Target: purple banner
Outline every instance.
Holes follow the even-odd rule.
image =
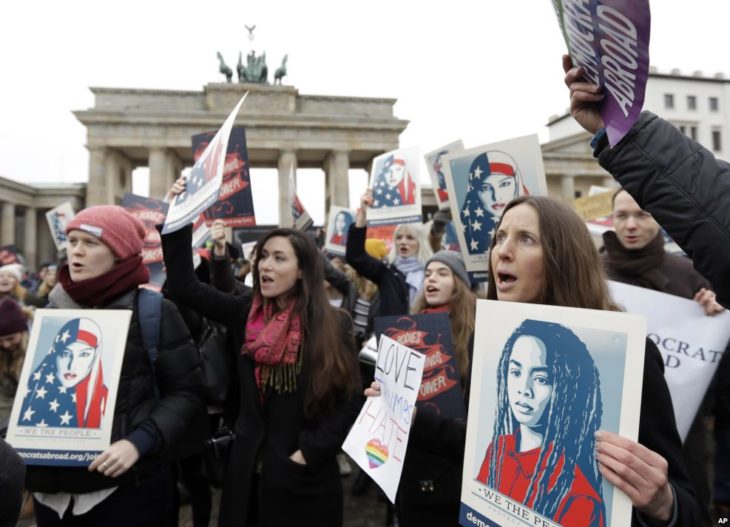
[[[143,245],[143,261],[150,274],[150,283],[160,288],[167,277],[164,269],[160,235],[155,226],[164,223],[169,205],[161,201],[126,192],[122,199],[121,205],[133,216],[140,220],[145,227],[145,237]]]
[[[244,127],[234,127],[231,132],[227,148],[223,178],[217,201],[210,208],[205,211],[206,222],[209,226],[215,219],[222,219],[227,226],[234,227],[252,226],[256,224],[249,171],[249,167],[245,131]],[[194,154],[194,162],[198,159],[215,135],[215,130],[201,134],[193,135],[192,140],[192,146]]]
[[[574,64],[584,68],[586,80],[602,86],[605,96],[599,107],[611,146],[617,144],[634,124],[643,107],[649,66],[650,11],[648,0],[553,0],[564,37]]]

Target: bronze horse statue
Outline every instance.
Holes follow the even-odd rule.
[[[274,84],[277,84],[282,85],[282,78],[287,75],[287,71],[286,66],[288,58],[288,55],[285,55],[282,60],[281,66],[276,69],[274,77]]]
[[[230,67],[226,65],[223,58],[221,53],[217,51],[217,56],[219,60],[219,71],[226,76],[227,83],[232,83],[232,75],[233,73]]]

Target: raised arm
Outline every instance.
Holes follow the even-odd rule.
[[[715,158],[713,154],[697,142],[685,136],[672,124],[648,112],[642,112],[638,120],[622,140],[611,149],[605,140],[596,135],[594,154],[602,165],[632,196],[642,209],[649,211],[674,240],[691,258],[696,269],[713,285],[718,301],[726,307],[730,307],[730,196],[730,164]],[[571,95],[571,114],[584,129],[595,134],[604,126],[595,104],[603,97],[598,86],[583,81],[581,68],[572,68],[569,59],[564,58],[565,80]]]
[[[346,246],[346,260],[348,264],[354,268],[357,273],[380,286],[382,276],[387,270],[387,266],[382,262],[370,256],[365,249],[365,244],[367,225],[367,208],[372,202],[372,194],[368,190],[361,198],[361,206],[357,214],[356,222],[350,226]]]

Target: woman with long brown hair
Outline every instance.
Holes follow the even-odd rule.
[[[359,410],[361,400],[357,392],[359,381],[349,316],[329,305],[324,288],[323,262],[314,241],[305,234],[291,229],[275,229],[266,234],[256,245],[253,291],[242,296],[223,293],[199,282],[194,274],[190,247],[192,231],[190,226],[162,237],[170,295],[208,318],[227,326],[233,339],[238,373],[238,412],[234,428],[236,435],[225,472],[219,522],[223,526],[255,525],[259,527],[288,525],[337,526],[342,524],[342,491],[336,455]],[[184,188],[184,180],[177,180],[172,191],[179,194]]]
[[[398,492],[397,511],[400,526],[404,527],[457,525],[460,498],[462,462],[441,456],[437,438],[435,449],[425,448],[421,445],[422,440],[435,442],[430,432],[452,421],[430,411],[418,412],[414,423]],[[462,391],[468,406],[468,397],[475,317],[476,295],[470,289],[469,277],[461,253],[443,250],[434,254],[426,263],[424,285],[415,300],[412,310],[413,314],[448,313],[452,340]],[[371,386],[377,390],[377,381]]]
[[[490,253],[488,298],[494,300],[533,303],[604,310],[617,310],[609,295],[600,258],[584,223],[568,205],[547,197],[522,196],[515,199],[507,206],[493,237]],[[663,374],[663,361],[655,345],[647,338],[644,367],[638,442],[603,430],[596,433],[595,452],[601,477],[626,494],[634,506],[632,525],[655,522],[676,525],[697,525],[699,507],[686,473],[669,392]],[[522,445],[517,441],[516,452],[523,453]]]
[[[488,299],[603,310],[618,310],[609,294],[599,254],[583,221],[568,205],[547,197],[521,196],[508,203],[495,231],[490,251]],[[699,507],[686,473],[669,392],[663,374],[663,361],[655,345],[647,338],[644,367],[638,442],[604,431],[596,433],[596,456],[601,477],[626,494],[634,505],[632,527],[645,524],[670,525],[698,525]],[[463,454],[466,431],[465,424],[453,420],[429,423],[418,415],[414,422],[413,433],[418,429],[419,445],[431,451],[451,454],[454,459],[460,459]],[[375,395],[378,391],[370,388],[365,395]],[[569,485],[574,495],[577,488]],[[516,453],[522,453],[518,443]]]

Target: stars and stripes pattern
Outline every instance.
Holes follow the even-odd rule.
[[[436,191],[441,202],[445,202],[448,201],[448,193],[443,167],[442,157],[448,154],[449,150],[442,150],[438,152],[432,166],[437,178],[438,187]]]
[[[224,149],[219,141],[207,145],[201,156],[196,160],[186,181],[186,186],[185,190],[176,196],[174,202],[176,206],[182,204],[190,197],[195,195],[205,184],[216,176],[220,159]]]
[[[405,160],[394,155],[390,155],[385,160],[373,184],[373,201],[372,208],[383,208],[415,204],[415,196],[416,188]],[[396,187],[390,186],[387,181],[387,175],[397,165],[403,166],[404,172],[404,177]]]
[[[179,205],[183,203],[191,196],[198,192],[198,191],[207,180],[206,177],[205,168],[202,163],[196,163],[191,170],[190,174],[186,180],[186,185],[185,190],[176,196],[175,204]]]
[[[465,240],[469,254],[483,254],[488,250],[498,218],[495,217],[486,210],[479,194],[483,184],[490,172],[490,166],[489,159],[486,153],[481,153],[473,161],[469,170],[467,192],[460,216]]]
[[[73,387],[64,386],[58,376],[57,359],[71,343],[80,342],[92,347],[98,346],[100,342],[100,329],[91,319],[75,318],[63,325],[56,335],[49,351],[43,360],[30,376],[26,386],[17,392],[23,400],[17,426],[48,427],[85,427],[96,428],[100,426],[100,420],[105,408],[108,390],[103,384],[102,364],[98,359],[87,377]]]

